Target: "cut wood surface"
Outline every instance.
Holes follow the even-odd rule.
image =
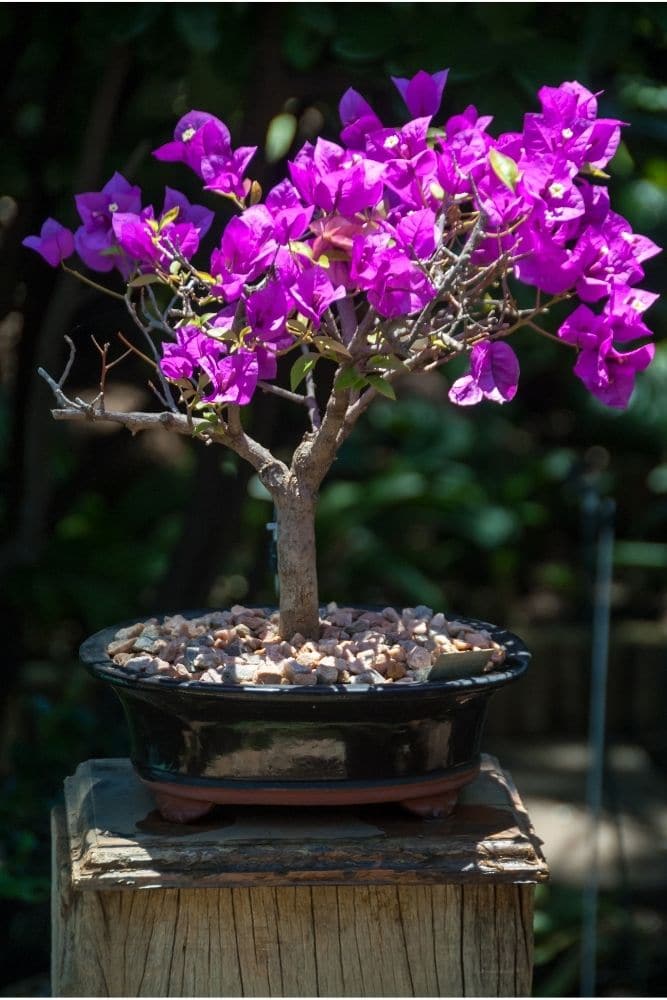
[[[546,878],[547,866],[515,788],[493,759],[486,758],[480,778],[466,792],[454,815],[443,821],[422,821],[389,806],[327,810],[221,809],[193,826],[174,826],[159,819],[152,802],[126,761],[89,761],[67,783],[66,808],[53,813],[53,996],[104,996],[238,996],[530,996],[532,967],[532,912],[534,883]]]
[[[525,810],[511,780],[494,758],[484,755],[479,779],[463,790],[456,811],[446,819],[424,821],[393,805],[324,809],[281,809],[273,807],[219,807],[208,817],[192,825],[169,824],[159,817],[152,799],[134,773],[128,760],[94,760],[83,763],[65,785],[67,820],[72,856],[72,882],[77,889],[119,888],[133,886],[188,888],[268,885],[421,883],[464,882],[541,882],[547,877],[547,866]]]

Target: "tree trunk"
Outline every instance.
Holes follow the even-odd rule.
[[[277,544],[279,589],[280,625],[281,636],[288,640],[298,632],[307,638],[317,638],[319,633],[319,609],[315,533],[315,501],[313,497],[296,489],[289,489],[285,494],[276,498],[277,522],[278,529]]]

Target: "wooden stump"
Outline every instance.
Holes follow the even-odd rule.
[[[529,996],[532,971],[532,912],[534,884],[547,878],[547,867],[515,787],[493,758],[485,757],[479,778],[463,792],[455,813],[446,819],[425,821],[405,814],[393,805],[331,809],[221,808],[196,824],[181,827],[164,822],[126,760],[88,761],[66,783],[66,806],[53,812],[53,996],[374,996]]]

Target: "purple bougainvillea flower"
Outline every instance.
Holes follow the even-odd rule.
[[[505,341],[484,341],[474,346],[471,352],[471,372],[454,382],[449,391],[450,400],[459,405],[474,405],[484,398],[499,403],[507,402],[514,398],[517,390],[519,374],[519,365],[515,353]]]
[[[426,116],[432,117],[438,112],[449,70],[443,70],[431,75],[421,69],[417,74],[410,79],[392,77],[392,81],[399,91],[410,113],[414,118]]]
[[[257,147],[240,147],[227,154],[213,154],[202,158],[201,163],[200,175],[206,181],[205,189],[227,196],[231,195],[240,199],[244,197],[246,190],[243,176],[248,165],[256,151]]]
[[[276,349],[282,349],[292,344],[292,338],[286,334],[286,324],[289,307],[287,297],[281,285],[277,284],[271,284],[249,295],[246,301],[246,311],[247,321],[255,337],[267,342],[272,342]]]
[[[56,267],[65,259],[74,254],[74,236],[71,231],[52,218],[48,218],[42,226],[39,236],[27,236],[21,244],[35,251],[52,267]]]
[[[285,179],[271,190],[267,195],[264,202],[266,207],[270,212],[273,220],[273,235],[279,244],[284,245],[303,236],[311,220],[315,209],[313,205],[304,207],[294,186],[289,180]]]
[[[432,210],[428,208],[410,212],[401,219],[396,226],[396,235],[406,252],[410,255],[422,261],[428,261],[434,252],[437,244],[436,217]]]
[[[192,326],[186,326],[176,331],[176,343],[163,343],[162,348],[162,358],[160,362],[160,368],[166,377],[173,380],[192,379],[201,365],[202,358],[209,357],[214,364],[226,353],[226,345],[202,332],[200,328]]]
[[[176,190],[166,187],[162,215],[166,215],[172,208],[179,207],[179,212],[176,220],[179,224],[190,223],[195,227],[200,238],[204,237],[209,230],[214,218],[214,213],[205,207],[190,203],[186,196]]]
[[[121,213],[139,214],[141,210],[141,189],[132,185],[117,171],[100,192],[93,192],[76,195],[75,203],[83,224],[75,233],[75,249],[86,265],[95,271],[107,272],[118,266],[125,273],[125,262],[118,252],[118,245],[113,226],[113,219],[116,214]]]
[[[362,149],[367,135],[382,128],[382,123],[366,100],[353,88],[349,88],[342,97],[339,106],[339,115],[344,127],[341,133],[341,138],[350,149]]]
[[[250,402],[256,389],[259,376],[259,363],[257,355],[253,352],[242,349],[218,360],[208,356],[201,359],[201,368],[210,380],[211,385],[207,394],[202,397],[205,402],[233,404],[243,406]]]
[[[400,251],[390,248],[377,259],[377,268],[374,279],[367,287],[368,301],[382,317],[389,318],[412,314],[421,310],[436,295],[436,290],[421,268]]]
[[[596,347],[598,348],[581,350],[573,370],[589,391],[604,404],[619,409],[626,409],[634,388],[637,373],[647,368],[655,355],[655,345],[646,344],[634,350],[622,353],[613,347],[611,334]]]
[[[291,290],[292,296],[300,312],[314,323],[318,328],[324,312],[330,307],[332,303],[346,296],[346,289],[342,286],[334,287],[326,273],[321,267],[315,266],[309,268],[302,273]]]
[[[588,165],[598,168],[605,167],[616,151],[620,140],[620,121],[613,119],[597,119],[597,97],[577,82],[566,82],[557,87],[542,87],[538,93],[542,108],[542,114],[526,114],[524,121],[524,133],[526,149],[530,152],[554,151],[580,167]]]
[[[273,221],[270,213],[265,206],[257,205],[246,210],[241,216],[232,218],[225,228],[219,249],[214,251],[211,258],[211,272],[216,278],[216,285],[211,289],[215,292],[221,291],[229,301],[239,297],[245,284],[257,278],[275,255],[277,247],[273,235]]]
[[[651,332],[642,319],[642,315],[660,297],[656,294],[640,289],[618,284],[613,286],[611,295],[604,308],[604,315],[615,341],[625,342],[651,336]]]
[[[558,336],[565,342],[573,345],[583,350],[595,351],[600,343],[608,336],[608,323],[606,319],[593,312],[590,308],[582,304],[571,313],[561,325],[558,331]]]
[[[141,208],[141,191],[139,187],[130,184],[121,173],[115,172],[110,180],[104,186],[100,192],[93,192],[75,195],[75,203],[83,224],[88,228],[99,227],[109,228],[112,216],[117,212],[139,212]]]
[[[157,246],[157,224],[152,216],[152,209],[149,214],[140,215],[120,212],[115,214],[112,221],[113,231],[117,242],[130,259],[149,264],[158,263],[160,256],[160,252]]]
[[[173,140],[153,151],[153,155],[159,160],[173,162],[184,162],[199,174],[201,159],[205,155],[204,139],[207,143],[207,149],[221,152],[231,150],[231,135],[225,124],[210,113],[192,110],[184,115],[176,124]],[[212,126],[204,136],[203,128],[208,125]]]
[[[118,244],[130,260],[135,261],[141,265],[168,267],[176,253],[190,260],[199,247],[199,231],[192,222],[178,222],[162,223],[155,220],[153,216],[153,210],[149,207],[139,215],[131,213],[115,213],[112,223],[114,234]]]

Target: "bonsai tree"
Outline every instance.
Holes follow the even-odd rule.
[[[227,446],[252,465],[276,504],[281,635],[318,636],[319,609],[314,522],[318,488],[356,422],[377,396],[394,398],[396,381],[402,374],[432,371],[463,355],[469,370],[449,386],[449,400],[458,406],[510,402],[517,390],[520,364],[507,338],[521,328],[559,341],[573,353],[575,374],[596,397],[613,408],[627,406],[637,373],[648,367],[654,352],[642,315],[658,296],[636,286],[643,276],[642,263],[660,250],[611,209],[604,170],[619,144],[621,122],[598,117],[597,97],[576,81],[539,90],[540,112],[525,115],[522,131],[491,136],[490,121],[472,106],[436,125],[447,71],[394,80],[411,118],[400,127],[385,127],[364,98],[350,88],[341,99],[342,141],[306,143],[288,165],[289,177],[266,193],[245,175],[255,148],[233,148],[228,127],[211,114],[192,110],[177,123],[173,139],[153,152],[160,161],[183,164],[197,173],[205,190],[225,198],[237,208],[205,266],[196,261],[199,244],[213,223],[215,213],[167,187],[161,211],[143,205],[141,191],[117,172],[101,191],[75,197],[81,223],[74,233],[51,218],[25,243],[56,267],[76,252],[88,270],[122,278],[122,293],[71,270],[80,279],[123,301],[143,338],[141,347],[119,334],[127,350],[140,355],[153,370],[151,385],[159,406],[151,412],[117,412],[106,407],[104,386],[113,365],[102,346],[100,393],[90,402],[67,396],[65,388],[75,348],[59,381],[40,369],[56,398],[55,419],[119,423],[134,433],[154,426]],[[305,429],[288,465],[244,430],[243,413],[257,391],[270,392],[302,408]],[[555,335],[543,328],[543,318],[554,304],[565,301],[573,307]],[[289,385],[278,381],[278,361],[289,358]],[[528,304],[516,297],[520,286],[533,291]]]

